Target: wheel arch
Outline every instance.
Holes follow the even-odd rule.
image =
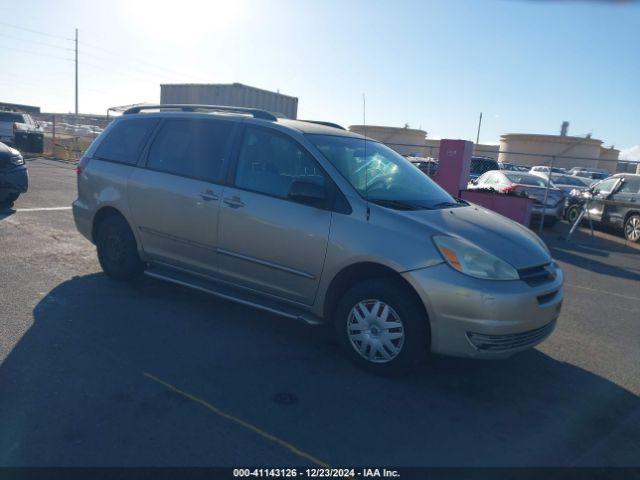
[[[94,216],[92,224],[91,235],[91,240],[95,243],[96,236],[98,229],[99,225],[105,220],[110,217],[115,216],[119,216],[123,218],[127,223],[131,230],[131,226],[124,215],[116,208],[112,206],[103,206],[98,210]],[[135,234],[134,232],[134,237],[136,237]]]
[[[375,278],[387,278],[400,284],[415,298],[424,314],[427,323],[429,324],[429,318],[428,313],[420,297],[412,285],[399,273],[390,267],[374,262],[359,262],[345,267],[333,278],[326,292],[323,305],[323,317],[330,322],[336,307],[343,293],[353,285],[359,282]]]

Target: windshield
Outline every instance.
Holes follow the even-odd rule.
[[[340,172],[361,195],[371,202],[398,209],[428,209],[461,205],[456,200],[407,160],[394,151],[378,142],[359,138],[311,134],[307,134],[308,138]]]
[[[505,176],[514,183],[522,185],[525,185],[541,187],[546,187],[547,182],[544,178],[534,175],[525,174],[509,173],[505,173]]]

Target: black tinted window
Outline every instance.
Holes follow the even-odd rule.
[[[0,112],[0,121],[5,122],[25,123],[22,114],[17,113],[5,112]]]
[[[94,156],[100,159],[113,161],[128,164],[135,164],[149,135],[157,123],[157,119],[138,119],[122,121],[115,125],[98,147]]]
[[[238,162],[235,184],[240,188],[285,198],[287,198],[291,184],[294,180],[302,179],[322,184],[324,180],[324,175],[313,158],[293,141],[281,135],[267,130],[248,127],[245,133]]]
[[[488,171],[495,170],[499,170],[499,167],[496,161],[489,159],[480,158],[476,157],[472,157],[471,162],[470,169],[471,173],[480,175]]]
[[[233,127],[233,123],[209,120],[186,119],[166,120],[150,148],[147,164],[148,168],[174,174],[210,181],[216,181],[220,179],[222,166],[231,137]]]

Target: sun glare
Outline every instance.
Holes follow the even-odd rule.
[[[175,2],[146,0],[136,0],[127,2],[127,10],[129,14],[129,18],[139,29],[143,29],[145,33],[169,43],[187,44],[204,37],[214,32],[220,32],[232,27],[242,8],[242,2],[231,0],[183,0],[177,3]]]

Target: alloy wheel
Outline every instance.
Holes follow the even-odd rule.
[[[636,216],[632,216],[628,221],[625,228],[625,234],[628,240],[636,242],[640,239],[640,217]]]

